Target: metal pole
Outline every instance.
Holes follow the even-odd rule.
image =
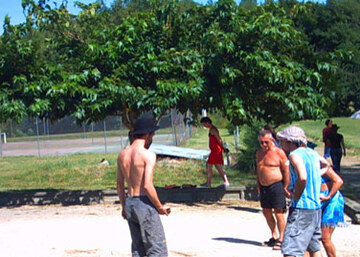
[[[86,136],[86,131],[85,124],[83,121],[82,125],[83,131],[83,137],[85,140]]]
[[[106,123],[105,118],[103,122],[104,132],[104,141],[105,151],[105,155],[107,152],[107,147],[106,132]]]
[[[123,132],[122,125],[122,117],[120,117],[120,144],[121,150],[124,148],[123,143],[123,139],[122,130]]]
[[[38,155],[40,158],[40,144],[39,139],[40,141],[39,136],[39,130],[38,121],[38,117],[36,117],[36,126],[37,140],[37,145]]]
[[[43,134],[45,137],[46,133],[46,124],[45,117],[43,117]]]
[[[13,135],[13,122],[11,118],[10,121],[10,132],[9,136],[12,137]]]
[[[49,124],[49,120],[47,117],[46,121],[47,127],[47,133],[48,141],[50,138],[49,134],[50,134]]]
[[[170,116],[171,120],[171,123],[173,135],[173,142],[175,146],[177,145],[177,141],[176,132],[174,121],[173,116],[174,109],[171,109],[171,118]]]
[[[239,140],[240,133],[239,126],[236,126],[236,128],[234,132],[235,142],[235,149],[238,150],[240,149],[240,138]]]
[[[94,144],[94,125],[92,121],[91,125],[92,133],[92,144]]]
[[[206,109],[202,109],[202,117],[207,117],[207,110]]]

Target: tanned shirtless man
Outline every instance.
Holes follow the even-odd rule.
[[[274,142],[274,139],[270,131],[266,130],[262,130],[259,134],[258,138],[261,148],[256,152],[257,174],[258,191],[260,195],[260,200],[264,215],[271,232],[271,238],[263,244],[273,247],[274,250],[280,250],[281,248],[285,227],[285,222],[284,211],[286,207],[286,201],[285,197],[290,195],[287,190],[287,186],[289,185],[289,168],[287,156],[283,150],[277,147]],[[273,213],[273,209],[275,214],[275,219]]]
[[[136,121],[132,134],[133,140],[131,145],[119,153],[117,164],[118,168],[117,173],[117,190],[122,208],[122,215],[128,222],[132,240],[131,248],[133,257],[138,256],[159,257],[168,256],[167,247],[163,227],[159,215],[169,215],[170,209],[163,206],[159,199],[153,183],[153,174],[156,161],[156,154],[148,150],[151,144],[155,132],[159,127],[154,125],[152,119],[146,118],[141,118]],[[128,187],[127,195],[125,192],[125,179]]]

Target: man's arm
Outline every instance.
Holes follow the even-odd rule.
[[[325,197],[326,196],[321,196],[321,201],[326,201],[332,198],[335,193],[339,190],[343,183],[343,181],[339,175],[330,167],[326,173],[325,172],[324,176],[331,180],[331,188],[329,194]]]
[[[160,214],[168,215],[169,213],[168,209],[164,208],[158,197],[156,190],[153,184],[153,174],[156,161],[156,156],[153,152],[149,152],[147,157],[145,161],[144,174],[143,180],[145,193],[148,197],[159,213]]]
[[[282,149],[279,149],[280,159],[280,169],[282,174],[284,191],[285,191],[286,197],[290,198],[290,192],[288,191],[288,187],[290,182],[289,163],[289,161],[285,153]]]
[[[324,128],[322,132],[322,137],[324,144],[326,141],[327,132],[326,134],[326,128]]]
[[[341,146],[343,149],[343,155],[346,156],[346,150],[344,142],[344,138],[342,137],[340,142]]]
[[[306,167],[305,166],[301,157],[296,154],[293,154],[289,156],[289,159],[295,170],[298,176],[298,179],[295,185],[295,188],[293,193],[293,197],[295,200],[299,200],[303,192],[306,185],[307,179]]]
[[[121,166],[120,157],[119,155],[117,162],[117,192],[119,197],[120,203],[122,207],[122,216],[125,220],[126,219],[125,210],[125,198],[126,198],[125,194],[124,177]]]
[[[260,151],[262,150],[258,150],[256,153],[256,169],[257,185],[257,190],[259,194],[260,192],[260,188],[259,173],[258,175],[259,169],[260,155]]]
[[[223,144],[223,142],[220,136],[218,129],[217,129],[213,127],[212,129],[211,127],[211,133],[217,140],[221,147],[224,151],[225,152],[227,153],[228,151],[229,150],[225,148]]]
[[[320,170],[320,174],[321,176],[326,173],[329,169],[331,167],[329,163],[323,156],[319,155],[320,165],[321,169]]]

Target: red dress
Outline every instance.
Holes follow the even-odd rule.
[[[224,163],[222,152],[222,148],[218,141],[214,135],[209,134],[209,145],[210,151],[211,151],[207,161],[208,164],[219,164],[223,165]]]

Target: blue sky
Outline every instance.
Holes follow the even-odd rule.
[[[21,23],[25,21],[23,13],[21,4],[22,0],[0,0],[0,36],[3,32],[3,24],[5,16],[6,15],[10,16],[11,20],[11,24],[17,24]],[[74,1],[76,0],[68,0],[68,10],[72,13],[76,13],[80,10],[76,8],[74,6]],[[78,0],[81,2],[86,4],[91,3],[97,1],[95,0]],[[111,3],[115,0],[106,0],[104,1],[107,5],[111,5]],[[196,2],[201,3],[205,3],[208,1],[206,0],[195,0]],[[324,2],[324,0],[312,0],[315,2]],[[56,2],[61,3],[61,1],[59,0],[58,1],[54,0],[50,2]],[[262,2],[262,0],[261,0],[257,2]],[[213,1],[216,2],[216,0]]]
[[[25,20],[23,12],[21,2],[22,4],[22,0],[0,0],[0,34],[4,33],[3,32],[3,29],[4,19],[7,14],[9,16],[11,20],[11,24],[18,24],[24,22]],[[77,0],[68,0],[68,10],[72,13],[76,13],[80,10],[74,7],[74,2]],[[94,0],[80,0],[78,1],[87,4],[94,2],[96,1]],[[113,0],[106,0],[103,2],[110,5]],[[63,1],[58,0],[54,0],[50,3],[55,2],[60,3]]]

